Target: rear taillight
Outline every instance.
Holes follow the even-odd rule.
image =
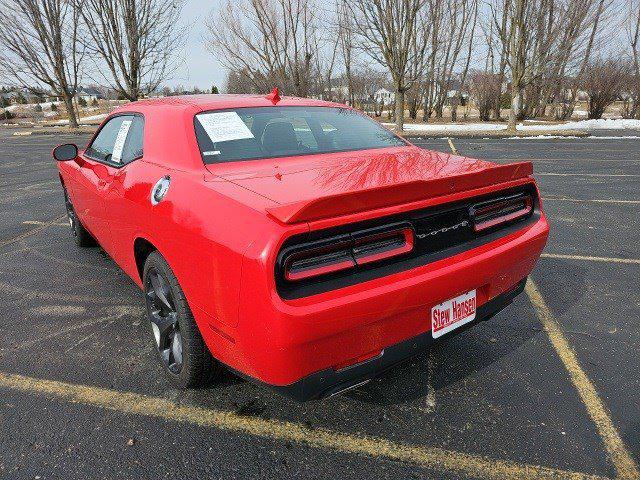
[[[296,281],[339,271],[354,267],[356,265],[350,249],[320,249],[300,252],[292,255],[287,260],[285,264],[285,279],[289,281]]]
[[[404,229],[366,236],[355,240],[355,244],[352,249],[353,255],[357,264],[361,265],[390,258],[410,252],[413,248],[414,242],[413,230],[409,227]]]
[[[408,253],[414,249],[414,237],[413,230],[409,227],[389,226],[373,230],[358,232],[322,241],[321,246],[313,243],[295,248],[295,252],[285,255],[283,263],[284,277],[287,281],[298,281],[320,276],[391,258]]]
[[[473,205],[470,209],[470,214],[474,227],[474,232],[479,232],[496,226],[505,223],[529,216],[533,210],[533,200],[530,194],[525,193],[504,197],[502,197]]]

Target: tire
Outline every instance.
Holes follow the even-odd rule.
[[[204,386],[219,378],[222,372],[222,365],[212,357],[201,335],[180,285],[165,259],[155,250],[147,258],[144,265],[143,281],[147,314],[147,325],[152,336],[153,344],[165,376],[172,386],[181,389]]]
[[[96,241],[81,223],[75,212],[75,210],[65,187],[63,188],[65,203],[71,234],[74,241],[79,247],[93,247],[97,245]]]

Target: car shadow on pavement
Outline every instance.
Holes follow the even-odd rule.
[[[397,366],[371,382],[343,395],[361,402],[385,405],[397,405],[411,403],[428,396],[429,392],[444,389],[490,367],[493,363],[515,351],[540,332],[542,328],[524,292],[508,307],[495,317],[453,337],[441,341],[433,345],[430,350],[412,360]],[[553,313],[559,315],[572,308],[586,292],[585,269],[580,263],[553,259],[543,259],[538,265],[532,276]]]
[[[549,258],[541,259],[532,275],[541,294],[550,309],[555,315],[559,316],[571,309],[575,305],[579,303],[590,287],[587,282],[587,269],[584,262]]]

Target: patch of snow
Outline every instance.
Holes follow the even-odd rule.
[[[640,120],[628,119],[599,119],[595,120],[581,120],[555,124],[533,125],[517,124],[517,131],[536,132],[552,132],[562,130],[582,130],[586,131],[601,130],[623,130],[636,129],[640,130]],[[449,124],[405,124],[404,128],[406,132],[424,133],[435,132],[447,132],[466,133],[496,131],[507,130],[507,125],[498,123],[451,123]],[[388,127],[393,127],[395,124],[387,123],[383,123]]]
[[[9,111],[13,111],[20,108],[23,109],[32,109],[36,107],[34,106],[39,105],[36,103],[31,103],[27,104],[14,104],[4,108]],[[42,102],[38,104],[44,109],[50,109],[52,104],[59,105],[62,103],[60,102]]]
[[[488,123],[472,123],[458,124],[451,123],[449,124],[405,124],[404,127],[405,131],[410,132],[464,132],[487,131],[497,131],[506,129],[506,125],[502,124]],[[384,126],[392,127],[396,124],[388,123],[383,123]]]
[[[609,140],[616,139],[614,140],[621,139],[640,139],[640,136],[635,136],[629,135],[631,136],[590,136],[585,138],[594,139],[602,139]]]
[[[519,136],[509,137],[505,137],[504,140],[538,140],[559,139],[575,139],[583,137],[571,136],[548,135],[536,135],[538,136],[524,137]],[[587,138],[592,138],[590,137],[584,137]]]
[[[593,120],[587,120],[571,121],[563,123],[550,125],[518,125],[518,130],[529,131],[580,130],[588,131],[599,130],[617,130],[640,129],[640,120],[626,119],[595,119]]]
[[[105,113],[103,114],[94,115],[92,116],[82,117],[79,119],[79,123],[96,120],[103,120],[108,115]],[[61,125],[68,124],[70,120],[66,119],[64,119],[56,122],[56,124]]]

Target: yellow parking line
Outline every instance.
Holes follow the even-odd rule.
[[[605,174],[583,173],[560,173],[540,172],[536,172],[533,176],[559,176],[563,177],[574,176],[599,177],[604,177],[602,178],[611,177],[640,177],[640,174]]]
[[[448,143],[452,152],[454,155],[458,155],[458,152],[451,138],[447,138]]]
[[[563,197],[543,196],[543,201],[562,201],[580,203],[596,203],[619,204],[640,204],[640,200],[609,199],[582,199],[567,197]]]
[[[542,259],[543,258],[561,259],[574,260],[590,261],[597,262],[612,263],[633,264],[640,264],[640,259],[630,259],[611,257],[600,257],[592,256],[574,255],[562,254],[545,253],[541,254]]]
[[[38,233],[59,222],[66,217],[66,214],[55,218],[29,231],[11,238],[1,241],[0,242],[0,248],[4,247],[17,242],[37,233]]]
[[[21,222],[26,225],[35,225],[42,226],[49,223],[50,222],[45,222],[33,220],[29,220]],[[65,223],[59,222],[61,223],[52,223],[49,225],[68,227],[69,225],[66,221]]]
[[[232,412],[178,404],[165,399],[89,386],[35,378],[14,374],[0,372],[0,387],[25,393],[46,395],[57,400],[102,408],[126,414],[133,414],[231,431],[281,441],[290,441],[318,448],[382,459],[404,462],[428,469],[450,473],[457,477],[462,475],[480,478],[533,480],[540,479],[604,479],[599,476],[501,460],[438,448],[406,444],[370,436],[335,432],[320,428],[311,428],[298,423],[238,415]]]
[[[640,471],[617,431],[606,407],[600,398],[593,384],[580,365],[577,355],[564,336],[558,323],[551,312],[533,280],[528,279],[525,290],[530,299],[543,326],[550,339],[553,346],[570,375],[571,380],[595,425],[607,452],[617,472],[617,478],[624,479],[640,479]]]

